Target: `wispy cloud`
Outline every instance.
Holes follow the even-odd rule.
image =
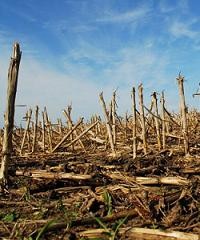
[[[197,23],[198,20],[197,19],[193,19],[191,20],[186,22],[178,20],[173,21],[170,25],[169,27],[169,31],[174,37],[178,38],[182,37],[186,37],[192,39],[196,39],[197,36],[199,36],[200,32],[195,29],[193,29],[193,24]]]
[[[111,11],[107,13],[102,17],[97,19],[96,21],[102,23],[130,23],[138,21],[142,19],[146,18],[146,17],[149,13],[151,10],[146,4],[145,6],[141,6],[132,10],[121,13],[111,12],[113,11]]]
[[[155,81],[159,81],[161,86],[165,80],[164,73],[166,69],[169,62],[168,57],[163,54],[162,56],[154,51],[154,49],[149,49],[148,43],[145,47],[134,46],[126,48],[120,50],[118,54],[118,60],[111,67],[106,69],[107,78],[113,83],[121,87],[126,89],[131,88],[132,84],[136,85],[143,82],[147,88],[152,89],[155,87]]]
[[[65,67],[65,71],[69,74],[74,78],[80,78],[80,75],[83,81],[90,81],[95,83],[97,87],[102,88],[106,85],[114,89],[118,87],[126,89],[131,88],[133,83],[137,84],[142,81],[146,83],[150,87],[154,86],[154,81],[158,79],[161,85],[164,78],[164,72],[169,62],[168,57],[162,53],[156,53],[154,46],[154,39],[146,39],[142,44],[142,46],[138,45],[138,44],[130,46],[120,48],[114,52],[105,51],[86,42],[81,42],[77,47],[72,50],[62,58],[62,62]]]
[[[177,0],[179,1],[174,0],[173,2],[168,0],[160,0],[158,5],[161,12],[164,13],[169,13],[175,11],[181,13],[179,12],[184,13],[185,13],[189,11],[189,5],[188,0]]]
[[[73,49],[69,52],[68,57],[70,59],[73,61],[81,61],[88,60],[94,62],[92,63],[101,64],[108,64],[108,62],[112,62],[114,59],[114,55],[113,55],[110,53],[96,47],[88,42],[83,41],[79,41],[79,44]]]

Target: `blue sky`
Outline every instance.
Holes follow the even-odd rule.
[[[180,70],[186,78],[185,87],[187,102],[191,106],[197,107],[200,103],[200,99],[191,97],[198,88],[200,77],[200,1],[194,0],[95,0],[0,0],[0,112],[5,111],[5,99],[7,72],[13,41],[20,42],[23,54],[20,69],[17,99],[17,104],[25,104],[29,107],[38,104],[42,109],[45,105],[54,119],[61,116],[62,109],[72,102],[74,119],[81,115],[88,117],[91,113],[101,112],[98,96],[99,92],[103,91],[106,99],[110,99],[112,92],[117,88],[119,113],[131,112],[130,103],[130,93],[132,86],[137,87],[139,83],[144,83],[145,103],[148,107],[152,92],[165,90],[168,109],[178,109],[178,94],[176,78]],[[19,120],[22,116],[24,109],[17,109],[17,116]]]

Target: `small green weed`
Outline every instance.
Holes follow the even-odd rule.
[[[109,240],[115,240],[120,227],[121,227],[121,226],[126,220],[128,216],[127,215],[124,219],[120,219],[120,220],[116,222],[114,229],[112,229],[108,228],[106,224],[102,222],[99,218],[95,217],[94,217],[97,222],[106,232],[107,235],[108,233]]]
[[[2,221],[7,222],[14,222],[18,217],[18,215],[14,212],[10,213],[9,213],[5,215],[2,219]]]
[[[107,215],[111,215],[112,213],[112,209],[113,211],[112,206],[112,198],[108,191],[105,190],[103,194],[104,204],[105,202],[107,213]]]

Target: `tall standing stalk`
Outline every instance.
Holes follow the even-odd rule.
[[[36,106],[35,111],[35,119],[34,128],[33,137],[32,152],[36,151],[35,150],[36,143],[37,137],[38,123],[38,118],[39,108],[40,107]]]
[[[164,93],[162,90],[161,101],[161,110],[162,126],[162,145],[163,151],[166,147],[166,133],[165,118],[165,104]]]
[[[18,76],[20,62],[21,58],[21,54],[20,47],[19,43],[15,43],[13,47],[13,51],[8,72],[8,78],[7,99],[7,103],[5,116],[4,133],[4,137],[2,151],[2,157],[0,173],[0,180],[3,187],[4,188],[6,184],[8,176],[8,166],[10,158],[10,156],[12,152],[12,134],[14,125],[15,103],[16,94],[17,90]]]
[[[187,109],[185,101],[184,88],[183,84],[184,80],[184,77],[179,74],[179,76],[177,78],[178,86],[179,90],[180,104],[180,109],[182,121],[182,128],[184,140],[184,146],[185,154],[188,154],[189,152],[189,143],[188,132],[187,115]]]
[[[133,86],[132,91],[132,95],[131,93],[132,101],[132,112],[133,116],[132,120],[133,130],[133,160],[135,160],[137,156],[137,146],[136,131],[136,104],[135,93],[135,89]]]
[[[103,110],[106,121],[107,132],[108,134],[110,144],[113,156],[117,155],[116,154],[114,143],[113,138],[111,125],[107,109],[106,110],[106,106],[103,96],[103,92],[99,95],[100,101],[102,105]]]
[[[45,150],[45,141],[46,135],[45,130],[46,132],[45,119],[45,114],[43,110],[42,113],[42,148],[44,152]]]
[[[22,154],[25,141],[26,137],[27,135],[28,137],[28,133],[31,119],[32,113],[32,109],[29,109],[28,113],[27,113],[26,128],[24,132],[24,133],[21,145],[20,154]]]
[[[116,91],[113,92],[112,103],[112,125],[113,141],[114,145],[116,145],[116,116],[115,118],[116,114]]]
[[[145,120],[144,113],[143,95],[143,88],[142,83],[140,86],[139,84],[138,90],[139,98],[140,114],[141,124],[142,130],[142,134],[143,148],[144,154],[147,154],[147,147],[146,132]]]
[[[156,92],[155,91],[152,95],[154,108],[154,112],[155,116],[154,118],[156,129],[156,133],[158,146],[159,152],[161,149],[161,143],[160,130],[160,126],[158,117],[159,117],[158,111],[158,107],[157,100]]]

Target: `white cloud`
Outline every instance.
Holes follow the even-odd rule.
[[[172,22],[170,26],[169,27],[169,31],[173,36],[177,38],[182,37],[186,37],[192,39],[196,39],[196,38],[199,34],[199,32],[193,29],[192,26],[198,20],[194,19],[188,22],[184,22],[176,20]]]
[[[108,79],[113,79],[109,81],[116,83],[118,87],[121,86],[127,88],[127,87],[131,88],[133,84],[136,85],[142,82],[147,86],[145,87],[151,88],[155,86],[155,81],[159,79],[161,86],[163,82],[165,77],[160,78],[162,74],[164,76],[164,72],[168,64],[168,59],[163,53],[162,57],[152,49],[149,49],[149,45],[147,45],[146,48],[144,43],[144,47],[140,46],[134,46],[125,48],[119,51],[117,55],[117,60],[115,63],[105,70]]]
[[[89,60],[94,62],[95,63],[100,64],[104,64],[110,62],[114,60],[114,55],[111,54],[107,52],[102,49],[100,49],[87,42],[83,41],[79,41],[79,44],[69,52],[67,58],[73,60],[73,61]]]
[[[189,11],[189,7],[188,0],[168,1],[170,0],[160,0],[158,6],[159,4],[159,8],[162,13],[169,13],[175,11],[177,12],[178,11],[182,13],[187,13]]]
[[[142,6],[137,8],[126,12],[120,13],[109,12],[102,17],[97,19],[96,21],[98,22],[105,23],[129,23],[136,22],[140,20],[143,20],[149,13],[151,9],[149,7],[145,6]]]
[[[110,89],[111,91],[119,87],[119,93],[122,90],[129,92],[132,86],[144,82],[145,86],[150,89],[155,88],[155,81],[159,81],[161,86],[165,82],[166,78],[164,73],[169,63],[168,56],[162,52],[163,53],[156,53],[153,39],[148,39],[140,45],[135,45],[122,48],[114,52],[106,52],[88,44],[82,42],[82,45],[74,49],[62,59],[65,67],[65,70],[72,79],[81,79],[85,82],[92,82],[98,90]],[[88,64],[87,60],[91,61]]]

